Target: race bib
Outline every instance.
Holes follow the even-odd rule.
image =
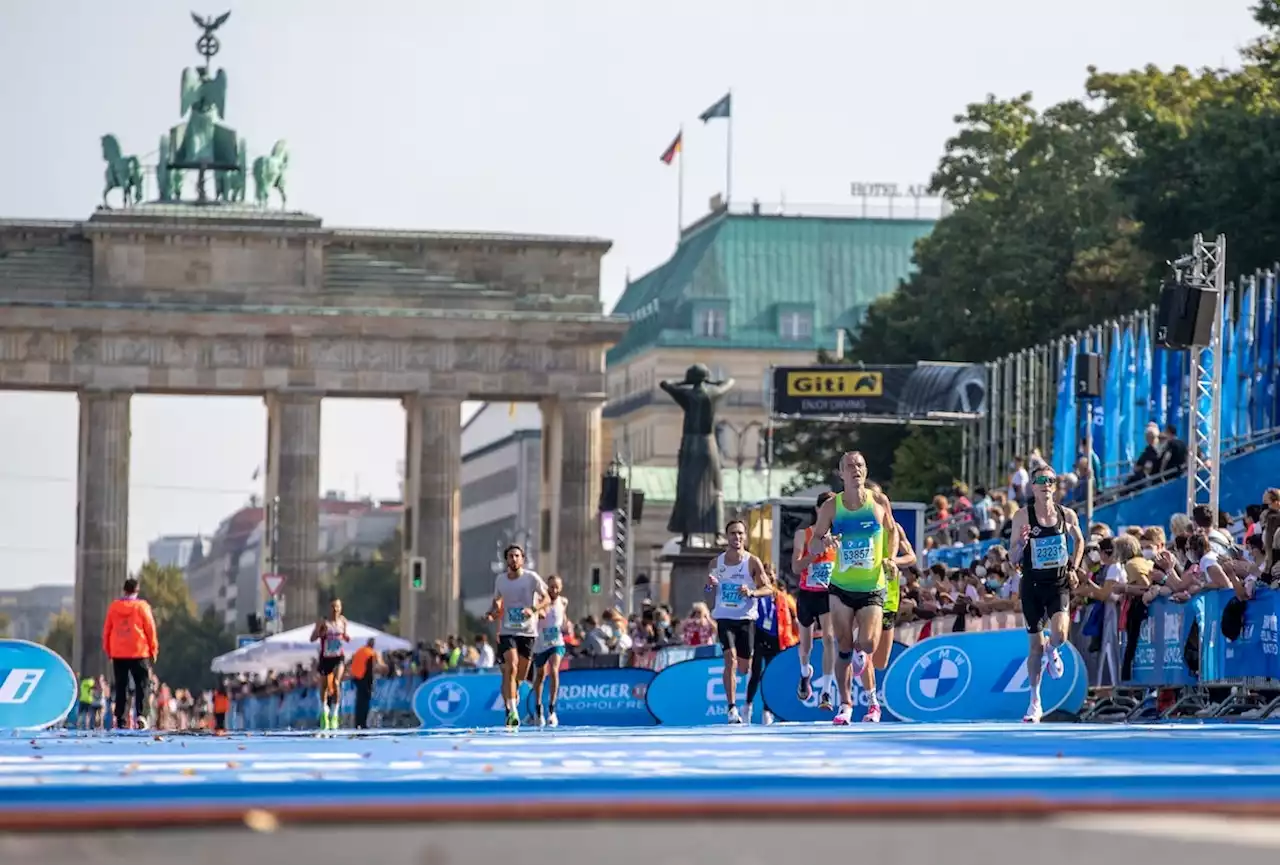
[[[872,538],[855,537],[853,538],[842,538],[840,548],[840,562],[842,570],[857,569],[867,569],[871,567],[873,562],[873,553]]]
[[[720,602],[722,607],[729,608],[739,608],[745,605],[746,599],[746,595],[744,586],[737,584],[726,584],[722,583],[720,587]]]
[[[343,654],[343,640],[339,637],[326,637],[323,644],[325,654],[331,656]]]
[[[522,607],[511,607],[505,609],[505,622],[507,626],[517,628],[523,628],[526,623],[525,609]]]
[[[833,569],[833,563],[829,561],[813,563],[809,569],[808,584],[815,587],[824,588],[828,587],[830,583]]]
[[[1060,534],[1039,538],[1031,538],[1031,561],[1033,569],[1046,570],[1064,567],[1068,560],[1066,536]]]
[[[552,645],[560,645],[562,638],[562,633],[560,628],[556,626],[550,626],[542,629],[542,639],[545,644]]]

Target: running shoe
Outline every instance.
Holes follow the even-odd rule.
[[[881,709],[878,703],[871,703],[868,708],[862,719],[863,723],[877,723],[881,721]]]
[[[808,700],[812,695],[811,676],[807,676],[802,673],[797,688],[797,695],[799,700],[803,702]]]
[[[852,717],[852,705],[845,704],[840,707],[833,720],[833,724],[841,726],[850,724]]]
[[[553,710],[546,716],[546,725],[553,728],[558,727],[558,720],[557,713]]]
[[[1053,679],[1060,679],[1064,673],[1064,662],[1061,655],[1061,651],[1051,647],[1046,654],[1046,669],[1049,675]]]
[[[520,725],[520,719],[517,711],[510,709],[507,712],[505,725],[510,728],[518,728]]]
[[[834,701],[832,692],[833,688],[829,687],[825,687],[822,692],[820,698],[820,703],[819,708],[823,711],[829,711],[833,709],[834,705]]]
[[[854,679],[860,677],[866,666],[867,660],[866,654],[860,650],[855,650],[850,661],[851,669]]]
[[[743,722],[738,710],[736,706],[731,706],[727,715],[727,722],[730,724],[742,724]]]
[[[762,713],[762,724],[767,726],[774,724],[774,717],[772,713],[765,709]]]
[[[1033,698],[1026,713],[1022,719],[1024,723],[1040,723],[1043,713],[1042,707],[1039,698]]]

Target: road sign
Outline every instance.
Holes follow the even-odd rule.
[[[279,595],[285,582],[286,576],[278,574],[263,574],[261,580],[267,592],[270,597],[275,597]]]
[[[237,648],[243,648],[260,642],[261,638],[254,635],[237,635]]]
[[[278,616],[277,604],[275,599],[271,598],[266,601],[264,605],[264,619],[269,622],[275,621]]]

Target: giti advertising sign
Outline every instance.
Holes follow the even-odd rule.
[[[857,368],[838,366],[797,368],[784,366],[773,370],[771,411],[775,417],[803,418],[868,416],[952,420],[972,419],[985,413],[986,371],[981,365],[923,364],[912,365],[865,366]]]

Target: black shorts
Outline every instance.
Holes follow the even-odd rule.
[[[752,655],[752,620],[745,620],[719,619],[717,623],[717,628],[719,643],[726,653],[733,650],[738,659],[750,659]]]
[[[531,636],[511,635],[498,635],[497,654],[500,659],[504,658],[508,651],[514,649],[517,653],[518,657],[524,659],[532,659],[535,637]]]
[[[318,670],[321,676],[328,676],[334,673],[345,665],[345,657],[341,655],[336,656],[320,656]]]
[[[1070,611],[1070,586],[1066,579],[1061,580],[1031,581],[1023,580],[1019,587],[1021,607],[1028,633],[1039,633],[1046,627],[1055,614]]]
[[[769,634],[761,630],[756,630],[754,637],[754,652],[756,657],[766,662],[771,660],[779,654],[781,650],[777,637]]]
[[[883,610],[887,594],[886,588],[870,592],[851,592],[832,585],[828,589],[829,594],[856,613],[865,608],[873,606],[879,607]]]
[[[801,589],[796,594],[797,619],[800,626],[806,628],[812,628],[820,616],[829,614],[829,597],[827,591],[813,591]]]

